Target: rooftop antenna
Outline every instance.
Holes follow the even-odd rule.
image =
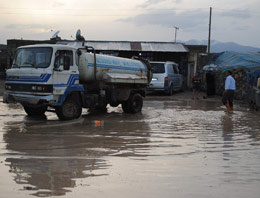
[[[51,40],[61,40],[61,38],[57,35],[61,32],[59,31],[57,31],[57,33],[56,31],[50,39]]]
[[[85,38],[81,35],[81,31],[79,28],[76,33],[76,41],[81,41],[82,42],[82,46],[84,46],[85,40]]]
[[[179,27],[174,26],[175,30],[175,42],[176,44],[177,33],[177,29],[178,31]]]

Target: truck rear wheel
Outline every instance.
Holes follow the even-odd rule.
[[[122,108],[124,112],[125,113],[130,113],[128,105],[128,101],[126,101],[122,102],[121,106],[122,104]]]
[[[47,106],[43,106],[35,107],[23,105],[23,107],[28,116],[35,116],[44,115],[44,114],[47,110]]]
[[[62,106],[56,108],[56,113],[59,119],[62,120],[69,120],[73,119],[78,118],[81,116],[82,110],[82,105],[77,101],[71,99],[67,99],[63,104]]]
[[[141,112],[143,104],[143,99],[141,95],[137,93],[136,94],[132,94],[127,101],[122,103],[122,108],[125,113],[136,113]]]

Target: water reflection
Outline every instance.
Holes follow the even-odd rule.
[[[225,139],[225,134],[228,133],[232,132],[233,130],[232,114],[227,113],[222,117],[223,125],[223,133]]]
[[[10,112],[7,117],[2,116],[0,128],[3,136],[0,153],[6,164],[2,170],[6,174],[8,179],[13,178],[18,185],[7,185],[12,191],[6,191],[10,198],[17,194],[17,186],[26,194],[30,193],[36,196],[45,196],[62,195],[80,197],[88,196],[93,197],[126,197],[130,195],[137,197],[141,195],[145,197],[170,197],[175,192],[177,197],[226,197],[257,197],[259,181],[259,150],[260,146],[259,125],[259,117],[244,109],[238,109],[232,114],[226,114],[222,104],[218,101],[176,101],[159,100],[151,100],[145,102],[142,114],[132,115],[122,114],[120,108],[112,108],[105,114],[93,113],[84,115],[82,119],[69,122],[58,122],[56,116],[47,114],[47,120],[29,118],[22,112],[12,117]],[[6,171],[6,167],[10,169],[10,174]],[[236,189],[234,192],[229,189]]]
[[[80,178],[103,176],[108,174],[107,170],[110,166],[104,157],[110,155],[130,157],[144,157],[146,148],[148,151],[149,133],[149,126],[144,122],[139,122],[142,118],[142,114],[135,116],[126,116],[119,113],[109,113],[102,117],[103,125],[96,125],[95,120],[101,116],[97,114],[87,115],[75,123],[69,123],[57,121],[33,120],[27,117],[24,121],[7,123],[5,128],[4,141],[7,143],[6,148],[9,153],[6,159],[7,164],[10,168],[10,172],[14,173],[14,181],[22,185],[23,190],[32,190],[32,195],[39,196],[53,196],[64,195],[78,185],[83,185],[77,180]]]

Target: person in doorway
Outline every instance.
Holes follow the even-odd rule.
[[[207,90],[206,88],[206,93],[208,97],[211,96],[215,95],[215,77],[213,71],[209,70],[206,74],[206,82],[207,88],[206,86]]]
[[[233,77],[232,76],[232,72],[229,70],[227,70],[226,73],[225,88],[222,99],[223,104],[225,105],[228,112],[231,111],[233,111],[233,103],[234,93],[236,89],[235,81]]]
[[[199,100],[199,97],[198,97],[200,89],[201,84],[201,80],[199,76],[199,74],[200,73],[196,72],[194,77],[192,79],[193,90],[192,97],[193,101],[195,99]]]

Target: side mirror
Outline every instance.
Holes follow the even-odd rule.
[[[78,56],[81,56],[82,54],[82,52],[78,49],[76,52]]]
[[[63,60],[64,64],[63,66],[64,68],[62,69],[66,70],[69,70],[70,68],[70,57],[68,56],[64,56],[64,62]]]

